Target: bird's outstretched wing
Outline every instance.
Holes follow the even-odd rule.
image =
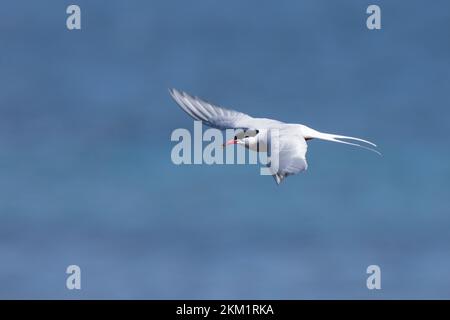
[[[280,184],[286,176],[297,174],[307,169],[308,165],[306,160],[307,144],[303,136],[289,128],[281,128],[276,136],[271,135],[270,140],[270,160],[269,167],[277,184]]]
[[[197,97],[194,97],[184,92],[181,92],[175,89],[169,89],[170,94],[180,107],[195,120],[202,121],[209,126],[220,129],[244,129],[255,128],[255,119],[248,115],[240,112],[216,106]]]
[[[291,125],[287,125],[277,120],[262,118],[254,118],[246,114],[214,105],[201,99],[175,89],[170,89],[169,91],[172,97],[183,110],[195,120],[202,121],[209,126],[221,129],[264,129],[260,132],[266,132],[273,130],[277,132],[277,137],[272,141],[265,141],[262,143],[273,143],[271,150],[271,161],[269,168],[272,172],[275,179],[278,184],[287,176],[299,173],[307,168],[306,155],[307,145],[305,140],[298,128]]]

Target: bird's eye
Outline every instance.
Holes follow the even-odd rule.
[[[234,136],[234,140],[237,140],[237,136]]]
[[[259,130],[254,131],[256,132],[257,135],[259,132]]]
[[[245,138],[249,138],[249,136],[245,136]]]

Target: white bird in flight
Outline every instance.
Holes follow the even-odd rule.
[[[358,138],[334,134],[324,133],[320,132],[301,124],[289,124],[276,120],[264,118],[254,118],[246,114],[214,105],[201,99],[175,89],[169,89],[170,94],[180,107],[195,120],[201,121],[207,125],[219,129],[241,129],[245,130],[242,134],[238,134],[231,140],[226,142],[223,146],[237,144],[258,152],[268,152],[271,139],[270,131],[276,129],[278,134],[277,143],[272,143],[270,147],[271,157],[277,156],[278,164],[275,169],[271,172],[277,184],[281,183],[283,179],[290,175],[294,175],[306,170],[308,165],[306,159],[307,145],[306,141],[313,139],[319,139],[356,146],[367,149],[381,155],[379,152],[369,147],[355,143],[339,140],[344,139],[362,142],[375,147],[377,146],[372,142]],[[268,165],[270,170],[270,162]]]

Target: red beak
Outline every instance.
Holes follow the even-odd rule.
[[[233,139],[230,140],[223,144],[223,147],[226,147],[227,145],[236,144],[237,142],[237,140]]]

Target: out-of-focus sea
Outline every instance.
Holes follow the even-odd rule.
[[[0,8],[0,298],[135,298],[139,299],[204,298],[304,299],[315,298],[450,298],[450,1],[291,1],[229,0],[75,1],[81,8],[82,30],[66,30],[66,7],[73,2],[8,0]],[[347,146],[311,140],[308,152],[309,170],[276,186],[272,178],[260,175],[257,165],[175,166],[171,161],[171,132],[177,128],[193,129],[192,120],[176,106],[167,93],[169,87],[179,88],[213,102],[257,116],[302,123],[319,130],[362,137],[376,142],[383,156]],[[82,267],[82,290],[67,291],[65,268],[72,263]],[[371,31],[366,28],[367,5],[378,4],[382,11],[382,30]],[[366,289],[366,267],[373,264],[381,266],[382,290]]]

